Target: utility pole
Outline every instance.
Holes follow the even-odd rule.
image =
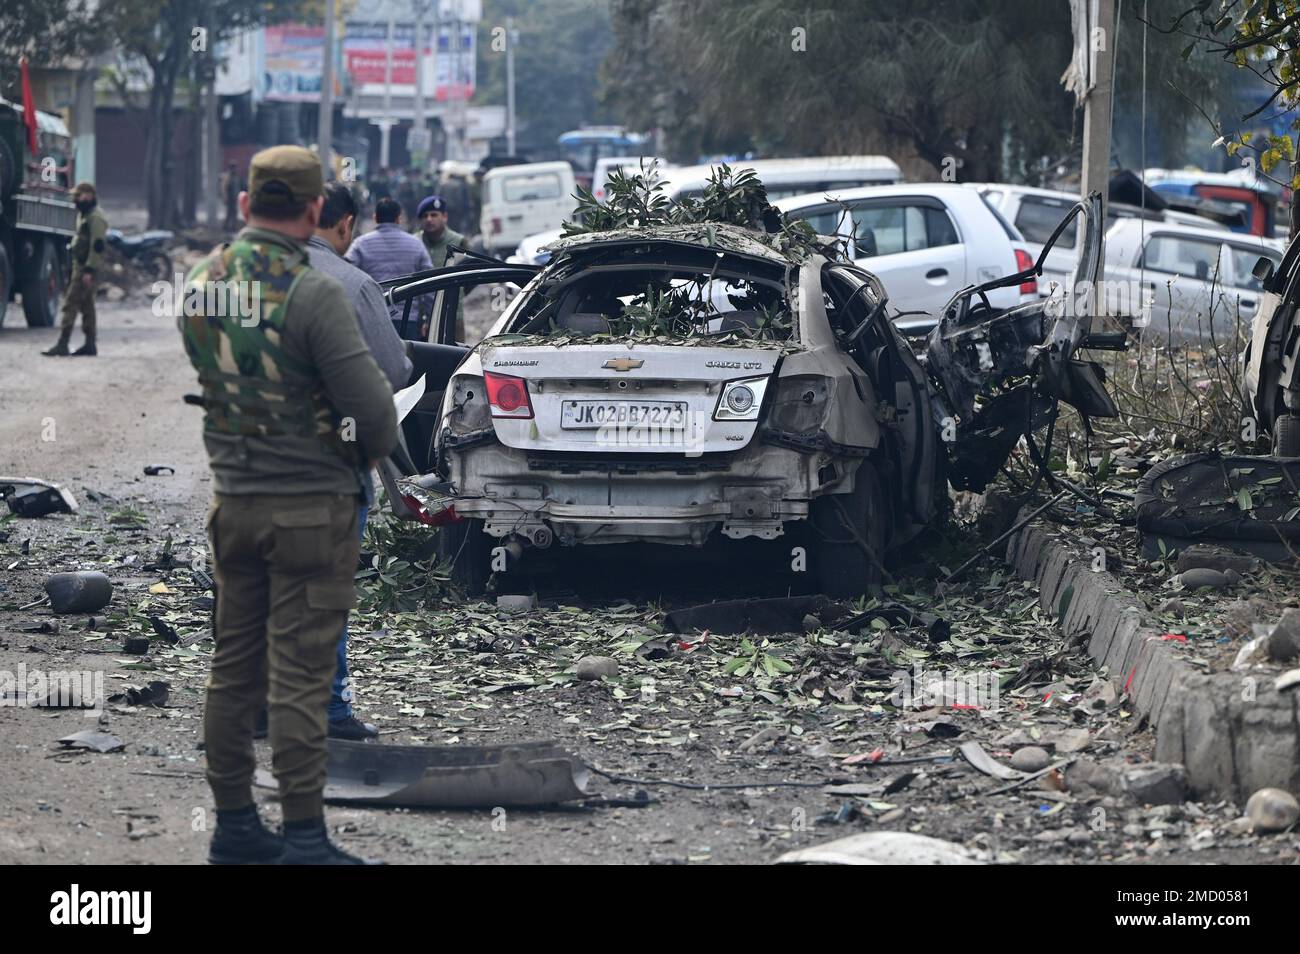
[[[423,172],[426,168],[428,147],[425,127],[424,106],[424,77],[423,54],[427,0],[412,0],[415,25],[414,58],[415,78],[412,128],[408,134],[408,147],[411,153],[412,165]]]
[[[385,82],[383,118],[380,122],[381,130],[381,153],[380,166],[387,169],[390,165],[390,147],[391,129],[394,124],[392,117],[392,70],[393,66],[392,51],[394,28],[394,11],[390,3],[386,40],[386,53]]]
[[[320,98],[318,120],[318,153],[322,167],[325,181],[330,181],[332,168],[332,131],[335,35],[335,0],[326,0],[325,15],[324,58],[322,72],[322,86]]]
[[[219,124],[216,85],[217,64],[215,48],[210,46],[204,53],[203,69],[204,89],[204,106],[200,181],[204,198],[204,217],[209,227],[214,226],[218,220],[218,198],[221,168],[219,134]],[[207,15],[208,37],[213,35],[210,10]]]
[[[1081,172],[1081,196],[1085,197],[1093,191],[1102,193],[1103,220],[1100,226],[1104,234],[1110,167],[1116,15],[1116,0],[1082,0],[1087,29],[1077,30],[1076,53],[1084,69],[1091,63],[1091,86],[1084,97],[1084,124]],[[1104,247],[1102,261],[1104,267]]]
[[[516,153],[515,83],[514,60],[514,52],[516,40],[518,35],[513,26],[513,17],[507,16],[506,21],[506,35],[507,39],[506,60],[507,108],[506,121],[507,153],[512,156]]]

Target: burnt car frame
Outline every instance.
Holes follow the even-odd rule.
[[[862,594],[881,578],[886,556],[930,526],[947,507],[947,485],[979,489],[991,478],[1021,435],[1044,423],[1062,398],[1094,416],[1113,412],[1096,367],[1074,355],[1087,341],[1091,314],[1051,298],[1001,311],[988,305],[987,291],[1041,271],[1042,258],[1028,271],[960,291],[945,307],[922,350],[914,348],[889,318],[887,291],[874,275],[843,260],[832,248],[785,250],[771,236],[735,226],[693,224],[578,235],[556,243],[551,261],[542,269],[480,259],[396,283],[387,292],[394,303],[435,299],[428,341],[409,345],[426,390],[403,426],[408,448],[381,473],[398,514],[443,524],[438,547],[463,585],[480,592],[492,570],[534,548],[643,541],[697,547],[714,537],[771,540],[787,534],[804,543],[818,590],[838,597]],[[522,286],[483,340],[471,349],[452,341],[457,302],[472,287],[505,282]],[[1100,256],[1100,198],[1093,196],[1070,211],[1088,220],[1078,275],[1095,282]]]

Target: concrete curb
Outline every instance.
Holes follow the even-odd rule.
[[[1149,616],[1144,603],[1107,572],[1093,571],[1089,557],[1073,549],[1061,533],[1051,528],[1031,525],[1009,538],[1006,559],[1018,576],[1039,586],[1041,608],[1055,616],[1066,638],[1080,641],[1119,691],[1128,693],[1133,710],[1156,728],[1156,760],[1182,763],[1186,768],[1189,788],[1195,795],[1228,798],[1240,805],[1257,789],[1272,786],[1300,794],[1300,691],[1276,692],[1271,676],[1233,673],[1204,674],[1191,661],[1182,641],[1168,639]]]

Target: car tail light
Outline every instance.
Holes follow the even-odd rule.
[[[491,221],[492,225],[492,234],[500,234],[502,231],[502,226],[501,219],[497,217],[493,217]]]
[[[1014,249],[1016,261],[1016,271],[1021,272],[1031,269],[1035,266],[1035,262],[1028,252],[1022,249]],[[1023,295],[1037,295],[1039,291],[1037,277],[1032,277],[1019,285],[1019,292]]]
[[[487,394],[493,417],[518,418],[532,418],[533,414],[526,382],[522,377],[485,372],[484,377]]]
[[[721,393],[713,416],[715,420],[757,420],[768,381],[767,376],[733,380],[726,383]]]
[[[416,520],[428,526],[438,527],[460,522],[464,519],[457,514],[453,506],[449,506],[432,514],[417,498],[410,494],[402,494],[403,500],[413,512]]]

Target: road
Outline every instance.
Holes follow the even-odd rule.
[[[952,757],[956,743],[975,739],[1002,762],[1029,738],[1050,743],[1084,727],[1088,754],[1116,766],[1148,757],[1152,740],[1115,707],[1082,723],[1060,700],[1086,692],[1096,677],[1083,652],[1063,644],[1025,585],[977,573],[963,593],[937,605],[962,639],[936,647],[902,632],[790,633],[747,648],[740,637],[714,634],[683,649],[670,640],[665,658],[640,658],[630,650],[662,626],[661,603],[672,598],[673,570],[608,560],[589,571],[614,596],[543,592],[540,610],[519,618],[440,594],[415,613],[364,609],[355,620],[352,658],[361,716],[380,725],[385,743],[488,744],[548,737],[617,775],[734,785],[713,791],[594,779],[593,791],[636,802],[638,789],[652,796],[646,807],[595,807],[529,812],[330,808],[327,815],[342,845],[396,862],[768,863],[785,851],[872,829],[910,831],[960,842],[994,861],[1025,862],[1295,860],[1295,847],[1282,837],[1255,842],[1230,830],[1231,805],[1141,807],[1122,797],[1029,787],[988,795],[999,784]],[[0,331],[0,472],[55,479],[82,501],[77,516],[0,520],[0,671],[101,671],[109,693],[156,679],[171,685],[165,709],[111,702],[99,718],[77,711],[0,706],[0,862],[200,863],[205,855],[211,806],[199,744],[209,640],[204,595],[184,564],[203,555],[202,520],[209,489],[197,410],[180,399],[195,383],[173,324],[139,300],[102,307],[99,357],[41,358],[56,333],[10,326]],[[889,705],[891,671],[912,661],[934,667],[978,667],[1011,678],[1001,704],[981,713],[965,708],[898,710]],[[52,615],[33,603],[48,572],[103,569],[116,585],[112,605],[94,618]],[[118,736],[124,751],[101,755],[60,749],[55,739],[92,727]],[[187,646],[156,641],[143,659],[120,651],[123,636],[151,632],[151,615],[174,628]],[[620,675],[603,681],[575,682],[574,663],[587,653],[615,656]],[[769,784],[821,780],[849,781],[855,787],[835,792]],[[791,674],[764,674],[763,653],[790,662]],[[152,568],[169,541],[182,566]],[[900,598],[926,600],[929,583],[915,580]],[[753,652],[759,664],[739,674],[730,661]],[[168,464],[176,473],[147,478],[146,464]],[[258,791],[267,818],[279,816],[269,792]],[[931,759],[893,768],[899,758]]]

